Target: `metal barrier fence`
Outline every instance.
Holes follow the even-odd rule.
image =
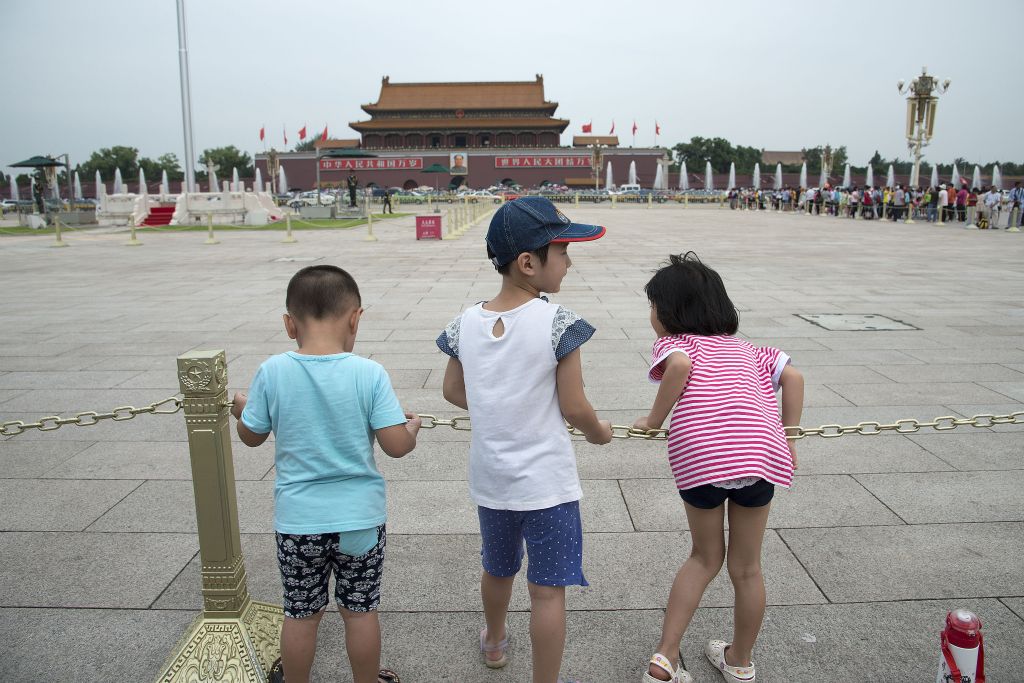
[[[48,416],[31,423],[19,420],[0,422],[0,436],[16,436],[28,430],[53,431],[69,425],[85,427],[109,420],[119,423],[145,414],[168,415],[184,411],[192,473],[200,551],[203,609],[167,659],[157,679],[161,683],[195,683],[199,681],[231,681],[237,683],[263,683],[279,654],[280,630],[284,619],[281,606],[250,599],[240,537],[231,437],[226,356],[224,350],[196,351],[177,357],[177,373],[182,397],[172,396],[139,408],[123,405],[107,412],[85,411],[70,417]],[[944,416],[924,421],[906,417],[889,424],[871,421],[849,426],[834,424],[815,427],[786,426],[790,440],[815,436],[833,438],[847,435],[910,434],[928,427],[943,432],[963,426],[982,428],[1005,424],[1024,424],[1024,410],[1004,415],[983,414],[967,418]],[[431,414],[421,414],[422,429],[446,427],[465,432],[471,429],[469,415],[443,419]],[[642,431],[623,425],[613,425],[613,439],[667,440],[668,431],[663,429]],[[582,435],[579,431],[567,425],[571,435]]]

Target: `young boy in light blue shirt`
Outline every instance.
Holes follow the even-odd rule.
[[[282,663],[288,683],[308,682],[315,653],[317,629],[327,603],[330,575],[335,574],[335,594],[345,626],[346,644],[355,683],[398,681],[393,671],[379,669],[381,644],[377,611],[386,539],[386,486],[373,457],[373,438],[387,455],[398,458],[414,450],[420,419],[401,410],[386,371],[379,363],[352,354],[362,310],[358,287],[348,272],[334,266],[320,265],[301,269],[288,283],[284,327],[299,349],[273,356],[259,367],[248,394],[236,393],[232,409],[240,439],[248,446],[260,446],[273,431],[275,438],[275,526],[278,557],[284,591],[284,623],[281,636]]]

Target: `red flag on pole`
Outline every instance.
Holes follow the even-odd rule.
[[[660,135],[660,127],[657,121],[655,121],[655,136]]]
[[[265,126],[260,127],[259,136],[260,141],[264,141],[265,139]]]
[[[322,134],[320,138],[321,142],[326,142],[328,138],[328,127],[326,123]]]
[[[288,142],[286,130],[286,128],[283,124],[282,128],[284,143],[285,146],[287,146]]]
[[[307,134],[307,129],[305,124],[303,127],[299,129],[298,133],[300,141],[304,140],[305,139]]]
[[[615,131],[615,123],[613,119],[611,126],[611,128],[609,132],[609,135],[613,135]]]
[[[585,133],[591,133],[592,131],[592,122],[588,122],[587,124],[583,124],[582,127],[582,132]]]
[[[638,127],[635,121],[636,120],[634,120],[632,128],[632,134],[635,135],[638,129]]]

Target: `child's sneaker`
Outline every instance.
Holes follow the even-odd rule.
[[[753,660],[749,666],[739,667],[728,665],[725,660],[725,650],[730,644],[720,640],[710,640],[705,648],[705,654],[712,665],[718,669],[727,683],[755,683],[755,670]]]

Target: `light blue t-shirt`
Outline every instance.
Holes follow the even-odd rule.
[[[286,534],[318,534],[374,528],[386,522],[385,484],[373,457],[373,430],[407,422],[383,366],[373,361],[348,353],[315,356],[288,352],[268,358],[260,367],[253,380],[241,419],[255,433],[275,433],[275,530]]]

